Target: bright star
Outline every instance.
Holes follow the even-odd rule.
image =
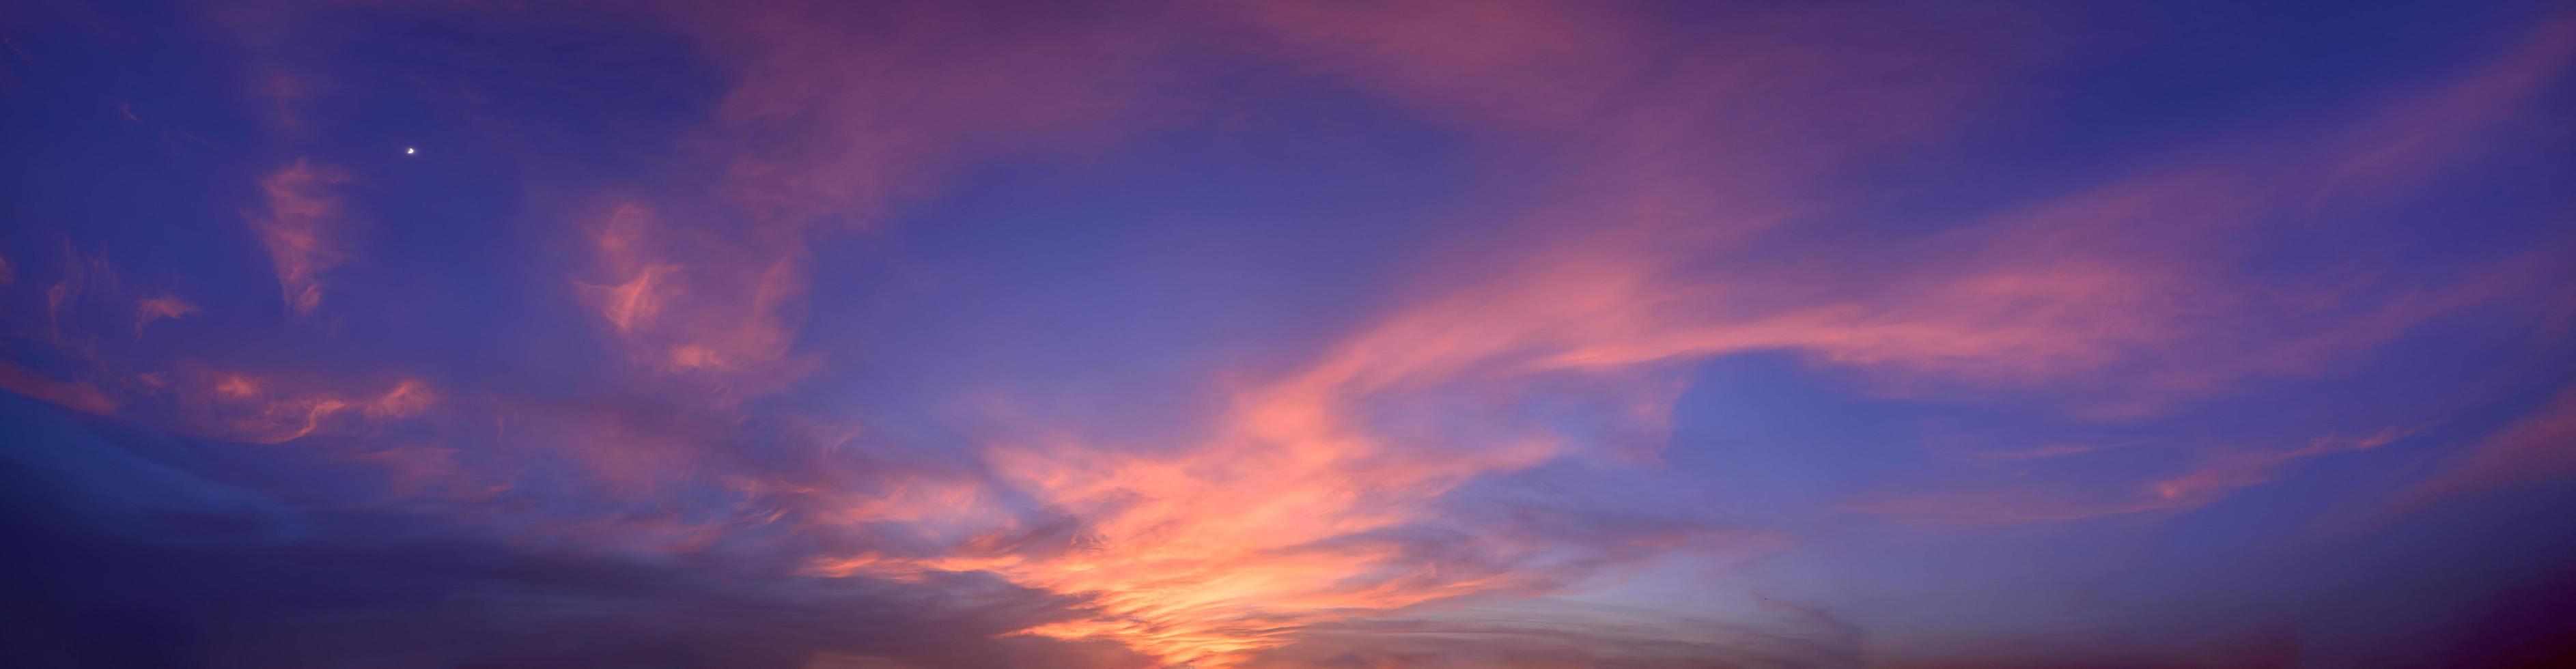
[[[410,147],[406,147],[404,151],[405,154],[408,155],[416,154],[416,148]]]

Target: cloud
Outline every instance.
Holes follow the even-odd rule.
[[[2003,451],[1985,451],[1963,454],[1963,458],[1976,461],[1997,462],[2016,462],[2079,455],[2117,447],[2125,444],[2051,444],[2027,449]]]
[[[178,298],[167,295],[137,300],[135,331],[135,338],[139,341],[146,326],[157,320],[183,318],[198,312],[197,307]]]
[[[223,466],[295,467],[287,451],[198,453],[129,424],[92,431],[25,401],[9,399],[0,408],[23,437],[0,443],[0,476],[14,492],[36,485],[76,487],[33,504],[7,504],[0,526],[26,547],[1,556],[13,602],[11,630],[5,656],[34,666],[102,662],[134,667],[203,662],[275,664],[533,664],[676,661],[708,667],[797,667],[838,657],[939,667],[1135,666],[1135,659],[1110,649],[1030,640],[992,644],[987,637],[1065,615],[1066,600],[963,575],[912,585],[845,579],[818,579],[735,568],[723,571],[584,550],[531,549],[457,528],[445,516],[332,508],[326,487],[252,489],[219,481]]]
[[[114,274],[79,261],[42,296],[65,366],[0,361],[0,388],[95,415],[75,422],[11,397],[0,410],[65,433],[4,443],[18,479],[45,482],[45,509],[4,516],[42,549],[5,558],[42,596],[47,650],[147,649],[236,663],[555,664],[672,662],[712,666],[1658,666],[1862,664],[1863,628],[1800,606],[1724,622],[1578,603],[1662,561],[1698,562],[1741,545],[1796,542],[1714,520],[1703,496],[1649,490],[1680,399],[1711,359],[1782,351],[1869,394],[1972,403],[2009,394],[2072,421],[2144,421],[2275,378],[2328,371],[2428,324],[2486,308],[2528,321],[2565,276],[2549,246],[2489,267],[2394,263],[2374,272],[2268,262],[2310,244],[2403,245],[2333,224],[2407,201],[2439,170],[2467,163],[2563,71],[2569,33],[2561,20],[2454,81],[2238,138],[2222,137],[1921,226],[1865,220],[1870,165],[1951,143],[2057,39],[2016,20],[1977,21],[1877,5],[1725,10],[1680,29],[1590,3],[1223,3],[1126,9],[781,2],[738,8],[663,3],[635,10],[650,51],[706,60],[715,89],[648,158],[576,178],[530,168],[510,192],[555,205],[524,219],[579,234],[580,248],[497,254],[496,304],[463,323],[333,297],[378,334],[326,343],[243,330],[141,350],[145,327],[198,309],[166,294],[95,319]],[[1323,337],[1168,390],[1191,399],[1166,430],[1123,429],[1124,415],[908,414],[847,390],[882,368],[813,351],[807,319],[879,294],[830,281],[851,237],[887,230],[957,177],[992,162],[1071,155],[1191,122],[1235,80],[1323,75],[1316,88],[1386,99],[1459,143],[1479,200],[1427,213],[1436,251]],[[2376,447],[2406,432],[2303,441],[2222,441],[2163,466],[2059,478],[2041,466],[2111,456],[2089,441],[1978,453],[1970,465],[2032,467],[2028,483],[1966,475],[1847,506],[1919,522],[2038,522],[2198,508],[2329,457]],[[312,315],[351,262],[355,172],[301,158],[258,179],[265,210],[249,214],[291,313]],[[2563,396],[2464,463],[2461,490],[2553,474]],[[251,82],[295,140],[327,136],[337,78],[261,53]],[[328,26],[436,18],[541,33],[537,8],[372,6],[328,9]],[[136,355],[74,355],[81,323],[130,321]],[[317,27],[279,19],[253,42],[300,45]],[[881,381],[941,404],[950,382]],[[221,313],[223,292],[189,290]]]
[[[342,204],[335,190],[354,179],[349,171],[299,158],[295,163],[268,174],[259,181],[268,211],[249,218],[271,256],[287,307],[297,314],[308,314],[321,303],[324,288],[323,273],[353,260],[346,246]]]
[[[886,227],[899,205],[932,196],[948,174],[983,156],[1092,147],[1134,125],[1132,100],[1148,94],[1141,84],[1159,67],[1143,56],[1174,40],[1161,30],[1165,14],[1110,16],[1074,8],[1048,9],[973,3],[899,7],[787,1],[752,8],[673,5],[649,14],[672,23],[729,77],[707,118],[684,138],[692,165],[650,196],[615,198],[597,222],[582,224],[595,240],[596,263],[572,280],[581,296],[635,352],[636,363],[655,374],[691,380],[736,400],[777,391],[812,368],[817,359],[795,351],[811,277],[814,242]]]
[[[1545,397],[1548,380],[1477,365],[1526,344],[1516,329],[1480,328],[1469,319],[1441,329],[1400,318],[1365,332],[1295,375],[1237,391],[1211,434],[1184,444],[1138,450],[1070,441],[1018,442],[1009,430],[993,437],[984,454],[1002,491],[1026,496],[1080,521],[1076,535],[1039,534],[1037,544],[1019,538],[1032,529],[1023,518],[983,510],[997,495],[946,488],[918,502],[947,520],[970,519],[966,536],[922,558],[868,552],[822,559],[810,567],[816,573],[903,576],[935,570],[993,573],[1022,586],[1087,597],[1095,616],[1026,630],[1041,637],[1113,639],[1177,665],[1236,666],[1258,652],[1299,640],[1308,628],[1437,602],[1487,594],[1538,595],[1572,588],[1593,575],[1698,543],[1723,541],[1728,533],[1692,522],[1550,525],[1540,507],[1512,504],[1533,513],[1465,522],[1441,513],[1441,500],[1479,477],[1522,471],[1576,452],[1580,439],[1533,425],[1464,433],[1420,430],[1413,420],[1510,419],[1520,390]],[[1470,378],[1483,386],[1473,391],[1453,384]],[[1445,407],[1445,413],[1410,413],[1416,407]],[[1622,416],[1640,410],[1611,401]]]
[[[801,320],[795,310],[806,287],[799,248],[751,249],[697,230],[662,224],[643,204],[619,204],[595,235],[597,264],[608,283],[575,283],[579,293],[633,350],[644,368],[663,373],[700,373],[731,379],[750,388],[772,389],[802,372],[790,353]],[[745,382],[749,376],[766,377],[765,381]]]
[[[792,229],[813,225],[865,229],[881,227],[894,205],[930,194],[949,172],[975,159],[999,153],[1060,150],[1096,145],[1134,125],[1154,91],[1146,85],[1172,72],[1170,63],[1153,58],[1182,40],[1169,31],[1188,28],[1187,17],[1148,7],[1113,13],[1066,7],[1031,7],[1006,3],[949,3],[933,6],[858,6],[821,2],[781,2],[753,8],[688,7],[674,15],[734,77],[704,131],[724,143],[721,193],[757,224]]]
[[[401,380],[380,393],[352,397],[336,393],[289,393],[272,390],[265,381],[249,375],[234,373],[214,376],[210,388],[192,394],[188,401],[205,414],[202,430],[211,436],[262,444],[276,444],[298,440],[352,422],[373,423],[418,417],[433,406],[438,395],[420,380]]]
[[[2323,175],[2330,193],[2339,196],[2361,195],[2380,188],[2406,188],[2464,156],[2500,148],[2501,131],[2548,121],[2535,117],[2529,103],[2536,93],[2556,85],[2576,61],[2576,14],[2563,12],[2536,20],[2510,49],[2435,91],[2386,106],[2375,119],[2348,132],[2347,149]]]
[[[2560,479],[2576,470],[2576,386],[2561,390],[2519,418],[2472,445],[2465,458],[2395,496],[2394,505],[2401,509],[2413,509],[2446,499],[2461,497],[2510,487]]]
[[[1375,619],[1357,619],[1314,625],[1292,644],[1263,652],[1243,667],[1489,667],[1572,668],[1605,666],[1671,668],[1725,666],[1859,666],[1861,648],[1856,631],[1834,621],[1775,611],[1738,620],[1697,619],[1570,601],[1537,600],[1513,605],[1475,606],[1452,611]]]
[[[90,344],[81,341],[76,324],[67,324],[66,320],[78,317],[72,310],[80,306],[85,296],[95,300],[113,298],[121,288],[118,273],[103,253],[85,254],[78,251],[69,240],[64,240],[60,278],[45,287],[44,296],[46,330],[45,337],[58,346],[85,348]]]
[[[1712,356],[1785,349],[1901,385],[1918,381],[1977,387],[2083,387],[2131,364],[2181,363],[2113,399],[2133,413],[2249,375],[2286,373],[2379,343],[2425,320],[2499,295],[2475,290],[2342,308],[2339,295],[2363,287],[2288,285],[2272,292],[2223,289],[2249,276],[2187,243],[2258,227],[2278,201],[2249,174],[2290,173],[2346,151],[2332,143],[2160,169],[1993,217],[1920,245],[1933,254],[1846,279],[1846,258],[1764,259],[1737,273],[1700,269],[1749,235],[1799,215],[1802,203],[1764,198],[1845,159],[1900,145],[1941,124],[1922,115],[1891,126],[1815,110],[1961,107],[1962,86],[1861,88],[1888,100],[1838,100],[1836,81],[1906,72],[1904,58],[1796,61],[1803,76],[1774,79],[1735,66],[1773,54],[1756,49],[1685,56],[1687,76],[1741,81],[1740,99],[1622,98],[1606,89],[1557,84],[1553,77],[1618,83],[1617,91],[1657,90],[1649,73],[1630,73],[1618,29],[1537,11],[1488,13],[1469,29],[1494,39],[1448,41],[1449,31],[1409,32],[1403,16],[1284,18],[1293,43],[1337,50],[1402,93],[1465,109],[1509,138],[1587,121],[1586,145],[1551,154],[1594,175],[1510,224],[1538,241],[1526,257],[1481,258],[1462,274],[1425,277],[1429,287],[1280,379],[1235,391],[1208,434],[1184,444],[1134,450],[1073,441],[997,443],[985,455],[1007,486],[1083,520],[1076,550],[1024,554],[956,544],[936,557],[910,559],[873,553],[815,563],[825,573],[989,572],[1028,587],[1093,596],[1097,617],[1030,630],[1042,636],[1114,638],[1170,662],[1228,667],[1334,624],[1481,594],[1541,595],[1573,586],[1545,566],[1549,541],[1517,542],[1492,527],[1452,527],[1431,508],[1465,483],[1584,454],[1585,444],[1511,418],[1516,399],[1585,396],[1649,433],[1670,401],[1667,379]],[[2194,469],[2084,505],[1999,489],[1994,505],[1899,503],[1886,508],[1981,520],[2057,520],[2197,506],[2275,477],[2288,462],[2385,443],[2388,435],[2287,449],[2220,452]],[[1719,122],[1678,138],[1638,114],[1742,120],[1740,134]],[[1550,54],[1530,77],[1478,77],[1476,71],[1520,68],[1525,54]],[[2280,333],[2279,314],[2304,310],[2326,325]],[[1410,431],[1411,420],[1481,429]],[[974,508],[975,495],[944,497],[946,508]],[[2044,517],[1996,515],[2000,509],[2049,509]],[[1615,563],[1655,553],[1593,555]],[[1679,142],[1705,152],[1650,147]],[[1591,90],[1618,102],[1586,103]]]
[[[1911,522],[1937,524],[2044,523],[2143,513],[2188,511],[2219,501],[2241,490],[2278,479],[2290,465],[2316,457],[2376,448],[2414,434],[2413,430],[2389,429],[2361,438],[2322,437],[2295,448],[2224,447],[2213,449],[2179,473],[2168,474],[2140,483],[2107,487],[2094,483],[2010,481],[1985,484],[1942,493],[1884,496],[1847,503],[1842,509]]]
[[[0,389],[85,412],[103,415],[114,413],[122,402],[100,389],[87,383],[53,379],[12,361],[0,360]]]

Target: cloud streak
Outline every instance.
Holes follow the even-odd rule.
[[[136,306],[135,339],[141,340],[145,326],[157,320],[173,320],[187,317],[198,312],[197,307],[175,297],[166,296],[138,299]]]
[[[322,274],[354,259],[345,245],[346,224],[337,190],[355,178],[344,169],[300,159],[267,175],[258,182],[265,199],[265,213],[251,217],[251,223],[271,257],[286,306],[296,314],[309,314],[322,303],[324,285]]]

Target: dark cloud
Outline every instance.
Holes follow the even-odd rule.
[[[1772,616],[1730,621],[1653,616],[1572,601],[1555,602],[1345,621],[1305,628],[1293,643],[1261,654],[1246,667],[1614,667],[1626,669],[1669,669],[1729,667],[1797,668],[1862,667],[1859,640],[1852,630],[1800,616]]]
[[[1123,656],[1091,644],[1030,638],[996,642],[991,637],[1069,616],[1079,600],[1021,588],[980,574],[939,574],[918,583],[796,576],[693,555],[617,555],[538,545],[475,533],[434,517],[393,511],[301,504],[241,485],[274,454],[243,456],[244,445],[177,438],[119,420],[75,417],[56,407],[9,395],[0,399],[0,419],[11,427],[0,472],[6,479],[6,526],[7,656],[12,667],[310,666],[315,667],[579,666],[796,667],[823,656],[880,657],[917,666],[1026,667],[1033,656],[1119,662]]]

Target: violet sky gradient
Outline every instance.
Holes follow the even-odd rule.
[[[1104,2],[26,1],[0,7],[0,664],[16,667],[2340,667],[2547,667],[2576,659],[2576,190],[2576,6],[2565,2],[1523,2],[1519,0]]]

